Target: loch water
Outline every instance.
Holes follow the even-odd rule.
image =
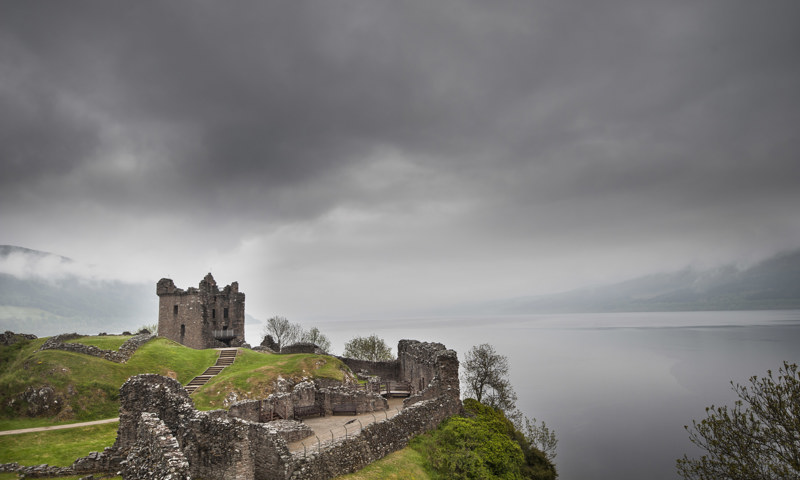
[[[519,397],[517,405],[528,416],[543,420],[559,437],[556,462],[561,480],[615,479],[620,480],[677,480],[675,460],[685,454],[698,455],[683,426],[704,418],[707,405],[732,405],[736,397],[729,382],[745,384],[751,376],[763,376],[770,369],[776,372],[784,360],[800,364],[800,310],[783,311],[668,312],[538,315],[482,317],[396,319],[392,321],[341,321],[318,324],[322,331],[329,335],[337,352],[354,335],[378,334],[394,347],[402,337],[441,342],[457,351],[461,360],[472,345],[489,343],[510,360],[510,378]]]

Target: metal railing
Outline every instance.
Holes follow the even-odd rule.
[[[213,333],[214,338],[220,339],[224,339],[236,337],[236,335],[235,330],[231,329],[228,329],[224,330],[214,330]]]

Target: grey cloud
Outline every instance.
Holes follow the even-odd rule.
[[[305,222],[325,222],[342,211],[364,216],[376,239],[396,238],[404,225],[409,239],[435,233],[441,240],[426,262],[455,243],[464,258],[490,244],[514,245],[513,254],[535,256],[540,252],[524,245],[558,245],[593,232],[639,239],[650,228],[650,243],[670,234],[701,243],[741,227],[773,232],[776,246],[793,234],[779,226],[798,221],[784,206],[797,200],[796,125],[800,124],[800,60],[795,51],[800,39],[798,2],[666,2],[386,1],[297,2],[5,2],[0,9],[0,112],[1,212],[18,217],[41,214],[48,202],[79,202],[110,210],[120,223],[179,211],[188,233],[209,224],[235,226],[246,236]],[[781,215],[759,215],[769,208]]]

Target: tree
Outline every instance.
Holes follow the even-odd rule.
[[[536,418],[530,419],[527,417],[523,418],[525,423],[524,434],[527,441],[543,453],[549,461],[553,462],[556,456],[556,451],[558,440],[554,431],[549,429],[544,421],[538,424]]]
[[[326,352],[329,352],[331,348],[331,343],[327,336],[320,332],[320,331],[317,327],[313,327],[309,330],[304,332],[301,337],[301,341],[306,342],[312,343],[316,345],[322,350]]]
[[[265,337],[268,334],[272,336],[279,348],[295,343],[298,341],[302,333],[302,329],[300,325],[289,322],[285,317],[279,316],[275,316],[269,319],[268,319],[262,333]]]
[[[707,452],[699,459],[689,459],[686,455],[677,461],[678,473],[686,479],[706,480],[715,479],[800,479],[800,376],[797,365],[784,362],[775,378],[770,370],[765,378],[751,377],[749,387],[731,383],[732,388],[738,397],[733,408],[712,406],[706,409],[707,417],[700,422],[694,421],[692,427],[686,426],[691,441]]]
[[[466,354],[464,368],[465,395],[472,396],[479,402],[504,411],[509,418],[514,417],[516,408],[515,404],[517,397],[510,382],[507,378],[509,366],[507,357],[498,354],[490,344],[482,344],[474,347]]]
[[[383,339],[374,334],[367,337],[355,337],[345,344],[344,355],[346,357],[371,361],[387,361],[395,359],[391,352],[391,348],[387,346]]]

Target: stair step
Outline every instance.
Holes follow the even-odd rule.
[[[188,394],[192,394],[200,387],[208,383],[209,380],[221,372],[224,368],[233,364],[236,358],[238,349],[227,349],[221,351],[216,363],[212,366],[207,368],[202,374],[197,376],[193,379],[184,387]]]

